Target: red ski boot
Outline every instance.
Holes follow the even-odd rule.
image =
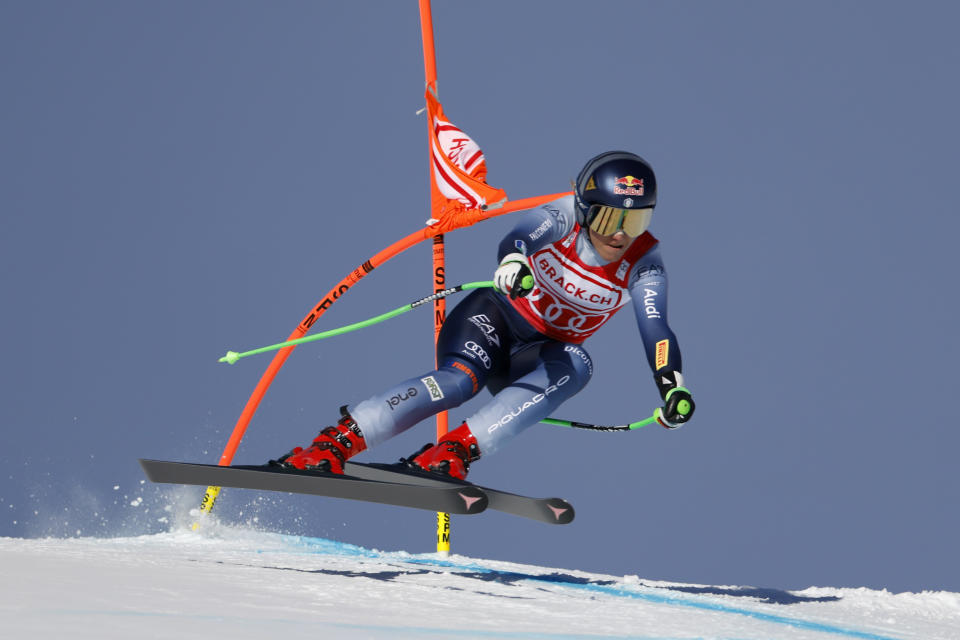
[[[270,460],[271,465],[297,469],[329,472],[343,474],[343,462],[366,449],[366,443],[359,428],[344,406],[340,408],[342,416],[337,425],[325,428],[307,448],[296,447],[289,453],[277,460]]]
[[[465,422],[459,427],[443,436],[440,442],[435,445],[427,444],[407,462],[411,467],[451,476],[461,480],[465,479],[471,462],[480,458],[480,453],[476,438],[471,432],[468,426]]]

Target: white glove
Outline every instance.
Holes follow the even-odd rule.
[[[495,272],[494,277],[495,288],[502,293],[509,295],[511,299],[526,296],[534,287],[536,283],[525,256],[519,253],[510,253],[501,260],[500,265]]]

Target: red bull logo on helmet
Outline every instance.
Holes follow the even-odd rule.
[[[643,179],[638,179],[630,175],[623,177],[616,177],[614,187],[614,193],[620,195],[627,195],[644,196],[644,183]]]

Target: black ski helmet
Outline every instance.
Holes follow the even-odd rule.
[[[651,166],[641,156],[625,151],[609,151],[596,156],[588,161],[577,177],[575,184],[575,197],[577,220],[581,226],[586,227],[591,221],[587,219],[591,205],[603,205],[626,209],[636,209],[652,207],[656,205],[657,188],[655,175]]]

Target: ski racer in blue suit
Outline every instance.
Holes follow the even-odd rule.
[[[634,309],[647,360],[664,403],[659,415],[662,426],[673,429],[691,419],[695,407],[690,391],[684,386],[681,355],[676,336],[667,323],[667,277],[657,240],[647,231],[656,201],[656,178],[650,165],[633,153],[612,150],[590,160],[576,178],[575,193],[528,212],[499,245],[494,289],[476,289],[450,312],[437,341],[437,368],[405,380],[350,407],[343,406],[338,424],[324,429],[307,448],[297,447],[273,463],[289,468],[343,472],[343,463],[349,458],[392,437],[435,414],[461,405],[487,387],[494,397],[435,445],[428,444],[407,461],[412,466],[464,479],[472,461],[492,453],[519,433],[554,413],[559,406],[586,386],[593,372],[593,362],[581,344],[621,308],[630,304]]]

